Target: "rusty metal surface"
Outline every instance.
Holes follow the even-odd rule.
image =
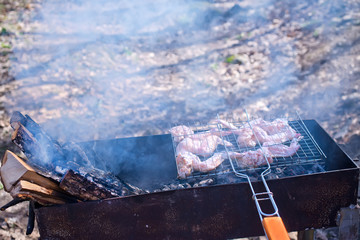
[[[39,208],[35,210],[40,234],[42,239],[166,239],[222,239],[263,235],[262,227],[247,183],[230,184],[168,191],[121,198],[108,199],[106,200]],[[356,203],[359,171],[355,164],[340,149],[315,121],[305,121],[316,140],[322,145],[328,157],[327,166],[329,172],[269,180],[268,182],[280,210],[280,214],[288,231],[297,231],[312,227],[317,228],[335,226],[337,213],[342,208]],[[255,182],[253,187],[257,188],[261,185]],[[152,177],[157,179],[157,174]]]

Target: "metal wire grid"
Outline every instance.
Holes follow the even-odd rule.
[[[306,168],[311,168],[316,163],[323,165],[326,157],[325,155],[316,142],[300,117],[295,120],[288,120],[288,124],[298,133],[301,134],[302,138],[299,142],[300,147],[293,156],[285,157],[273,157],[273,161],[270,165],[271,169],[275,170],[276,169],[294,166],[302,166]],[[196,134],[206,133],[212,131],[218,135],[224,140],[233,143],[231,147],[218,144],[213,153],[216,153],[231,151],[238,152],[255,151],[259,149],[261,145],[257,144],[255,147],[239,146],[237,139],[237,135],[233,133],[228,135],[222,134],[230,129],[225,128],[221,128],[221,125],[215,123],[211,124],[205,124],[197,123],[192,125],[188,124],[185,126],[191,129],[194,133],[183,136],[184,138]],[[214,170],[204,173],[202,172],[194,171],[186,178],[194,178],[208,176],[212,176],[221,174],[232,173],[231,159],[226,159],[223,163]],[[236,161],[232,161],[235,168],[236,172],[242,172],[246,174],[249,170],[260,172],[266,170],[266,166],[253,167],[249,168],[245,168],[242,166],[238,165]],[[244,128],[249,127],[249,121],[237,121],[235,122],[229,122],[237,128]],[[178,143],[173,137],[173,143],[175,156],[177,156],[177,152],[176,148]],[[209,158],[207,157],[198,156],[201,161],[205,161]],[[281,144],[289,146],[292,141],[287,141]],[[277,174],[276,170],[271,172]],[[178,125],[182,127],[186,125]],[[300,171],[298,175],[302,174]]]

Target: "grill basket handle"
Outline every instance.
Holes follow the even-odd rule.
[[[290,240],[286,229],[281,217],[275,216],[271,216],[273,217],[267,217],[263,218],[262,223],[266,232],[266,234],[269,240]]]

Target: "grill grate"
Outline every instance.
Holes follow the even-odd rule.
[[[312,136],[299,116],[297,119],[286,118],[289,125],[296,133],[301,134],[301,140],[298,142],[300,146],[299,148],[293,156],[283,157],[272,157],[273,161],[270,165],[271,175],[278,178],[286,176],[308,174],[325,171],[325,155]],[[226,146],[219,144],[215,149],[214,153],[231,152],[236,152],[241,153],[249,151],[255,151],[262,147],[259,143],[252,147],[246,146],[240,146],[237,140],[238,135],[232,132],[231,134],[224,134],[230,130],[219,123],[201,124],[197,123],[192,125],[189,124],[185,126],[191,129],[194,135],[205,134],[211,131],[216,132],[221,138],[224,141],[230,142],[233,146]],[[233,170],[238,173],[242,173],[248,175],[255,172],[259,173],[266,170],[268,166],[267,165],[256,167],[245,167],[238,165],[237,161],[228,158],[214,170],[207,172],[192,171],[191,175],[190,175],[185,178],[193,178],[220,175],[223,174],[233,173]],[[251,125],[251,121],[230,121],[228,122],[238,129],[247,128],[252,129]],[[177,146],[180,140],[173,136],[173,143],[175,155],[176,157],[178,153]],[[287,141],[280,143],[287,146],[291,145],[291,140]],[[206,161],[209,157],[198,156],[201,161]],[[188,134],[183,138],[192,136],[192,134]],[[297,167],[293,169],[292,167]]]

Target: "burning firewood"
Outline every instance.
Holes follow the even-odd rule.
[[[60,183],[60,187],[72,195],[79,198],[79,199],[88,200],[96,200],[114,197],[118,196],[117,195],[117,194],[107,190],[105,188],[98,186],[98,185],[77,173],[76,173],[72,170],[68,170],[67,172]]]
[[[15,112],[11,118],[10,123],[14,130],[12,137],[12,141],[21,149],[29,160],[28,164],[45,176],[60,183],[60,188],[79,199],[86,200],[93,200],[139,193],[139,189],[130,185],[126,184],[112,174],[96,168],[92,165],[83,150],[76,143],[70,143],[62,145],[55,141],[33,120],[27,115],[23,116],[20,112]]]
[[[34,121],[27,115],[23,116],[20,112],[15,112],[11,118],[10,123],[14,131],[12,135],[12,140],[20,149],[25,155],[27,159],[23,159],[7,149],[2,159],[0,171],[1,180],[4,186],[5,191],[9,192],[14,199],[0,209],[3,211],[12,206],[24,201],[30,201],[29,213],[28,234],[32,232],[34,219],[33,221],[32,211],[33,204],[47,205],[71,203],[90,200],[95,200],[135,194],[139,194],[145,192],[140,189],[124,182],[111,173],[95,168],[89,160],[87,156],[80,146],[74,143],[69,143],[62,145],[53,139]]]
[[[34,208],[35,204],[39,206],[46,206],[58,204],[74,203],[83,201],[96,200],[143,193],[144,191],[136,187],[124,182],[111,173],[95,168],[82,148],[75,143],[61,144],[54,140],[34,121],[27,115],[23,116],[20,112],[15,112],[10,121],[11,125],[14,130],[12,137],[13,143],[18,146],[25,155],[26,159],[21,158],[11,151],[7,150],[2,158],[0,172],[0,179],[4,186],[5,191],[9,193],[13,198],[13,200],[1,207],[1,211],[24,201],[29,201],[29,215],[26,235],[31,234],[34,228],[35,215]]]

